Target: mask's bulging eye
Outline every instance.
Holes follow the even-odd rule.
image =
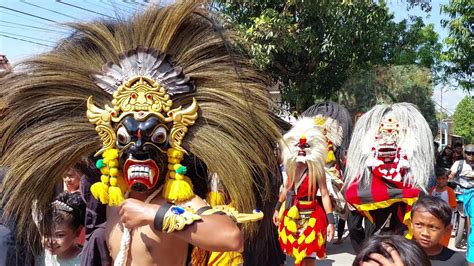
[[[131,138],[125,127],[121,126],[117,131],[117,143],[121,146],[123,146],[129,143],[131,139]]]
[[[159,127],[155,129],[151,137],[152,142],[159,144],[162,144],[166,142],[167,138],[167,132],[166,128],[162,127]]]

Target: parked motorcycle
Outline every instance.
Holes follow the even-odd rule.
[[[464,206],[463,193],[467,189],[456,183],[455,191],[457,203],[457,206],[453,214],[454,216],[454,233],[455,237],[454,242],[455,247],[459,249],[465,248],[468,231],[467,218],[464,210]]]

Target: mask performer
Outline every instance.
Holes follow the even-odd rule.
[[[272,262],[271,251],[275,249],[270,232],[272,195],[278,187],[272,185],[272,171],[277,171],[277,163],[268,161],[279,138],[279,131],[271,112],[266,79],[250,67],[247,60],[231,51],[227,42],[229,37],[213,20],[206,4],[188,1],[161,8],[151,8],[126,20],[122,19],[71,24],[76,31],[52,50],[22,63],[1,79],[1,95],[7,106],[0,128],[0,167],[8,166],[2,189],[5,215],[14,217],[21,226],[20,233],[35,244],[35,226],[31,219],[31,202],[36,199],[39,212],[45,210],[53,197],[55,184],[76,161],[91,154],[98,156],[97,166],[102,174],[99,182],[91,186],[91,193],[108,207],[105,236],[114,265],[185,265],[191,245],[210,251],[243,251],[245,242],[246,263],[261,265]],[[217,174],[235,209],[213,209],[202,199],[209,191],[208,173]],[[265,221],[245,224],[242,232],[236,223],[262,219],[263,212],[244,215],[258,208],[270,214]],[[45,218],[41,226],[49,227]]]
[[[328,148],[328,154],[326,158],[325,167],[326,178],[328,191],[330,195],[332,204],[335,212],[341,217],[345,217],[347,212],[345,207],[346,205],[345,199],[341,192],[341,189],[343,185],[343,170],[345,162],[345,156],[349,145],[352,132],[352,118],[347,109],[343,106],[331,101],[321,102],[310,107],[302,113],[302,117],[311,117],[315,118],[319,117],[325,119],[326,131],[333,129],[335,132],[326,133]]]
[[[349,204],[375,224],[375,230],[388,231],[400,234],[404,233],[408,226],[411,207],[418,197],[421,190],[426,193],[426,186],[429,178],[433,172],[434,163],[432,154],[433,146],[432,133],[426,120],[414,105],[407,103],[398,103],[390,105],[377,105],[363,115],[356,123],[349,148],[346,170],[346,199]]]
[[[281,193],[275,209],[274,220],[278,226],[279,241],[283,252],[295,258],[295,265],[313,265],[316,256],[322,258],[326,256],[325,251],[326,239],[331,240],[334,233],[334,219],[332,207],[326,185],[326,180],[324,168],[327,154],[327,139],[325,135],[326,131],[324,127],[325,120],[321,118],[302,118],[296,122],[293,128],[284,135],[280,146],[282,150],[283,160],[288,176],[287,182]],[[321,194],[324,210],[317,201],[316,195],[319,188]]]

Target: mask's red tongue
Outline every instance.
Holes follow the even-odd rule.
[[[144,160],[139,160],[127,159],[124,165],[124,175],[129,187],[136,183],[144,184],[148,189],[151,189],[157,184],[160,173],[159,169],[155,161],[150,159]]]

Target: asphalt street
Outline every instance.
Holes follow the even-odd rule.
[[[350,266],[355,258],[355,254],[350,243],[350,239],[348,238],[338,245],[335,245],[331,243],[327,245],[327,258],[322,260],[317,260],[315,265],[320,266]],[[454,238],[451,238],[449,248],[456,250],[465,254],[466,250],[465,249],[461,250],[454,248]],[[294,265],[294,260],[288,257],[285,264],[290,266]]]

